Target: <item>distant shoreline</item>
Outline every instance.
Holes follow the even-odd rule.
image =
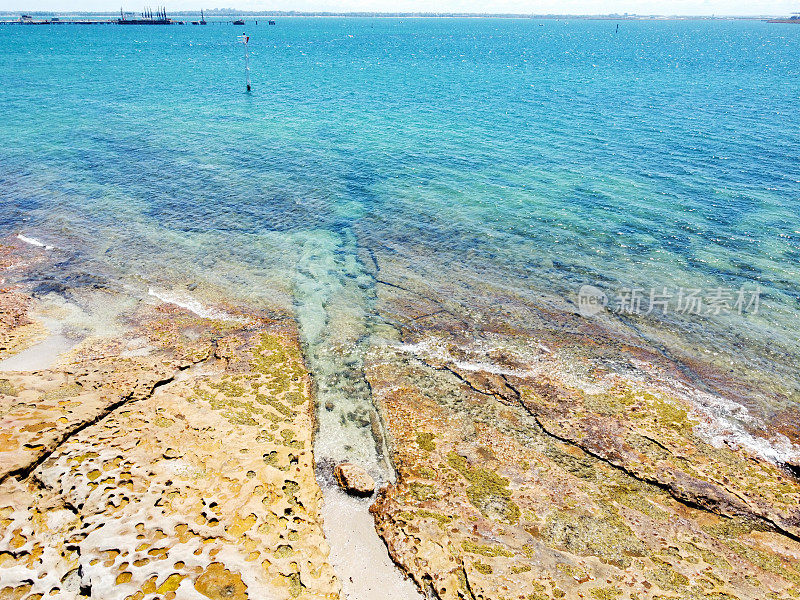
[[[248,11],[212,9],[204,11],[206,16],[213,18],[238,17],[328,17],[373,18],[493,18],[516,19],[545,19],[554,20],[567,19],[600,20],[655,21],[694,20],[712,20],[717,21],[786,19],[785,15],[741,15],[727,16],[705,15],[652,15],[618,14],[594,15],[560,14],[483,13],[417,12],[354,12]],[[0,19],[17,19],[22,13],[36,17],[60,16],[96,18],[116,17],[120,14],[116,11],[97,12],[50,11],[0,11]],[[200,15],[199,11],[169,11],[170,16],[183,17]]]

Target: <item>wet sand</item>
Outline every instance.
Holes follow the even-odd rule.
[[[17,371],[36,371],[50,368],[57,360],[61,356],[65,354],[77,344],[76,340],[69,338],[62,334],[60,324],[54,320],[43,320],[43,324],[47,331],[45,339],[20,352],[0,361],[0,372]]]
[[[323,503],[324,533],[331,547],[330,561],[341,581],[344,597],[354,600],[420,600],[424,598],[413,582],[401,572],[390,557],[384,542],[376,533],[374,519],[369,510],[373,500],[350,497],[336,487],[323,488]]]

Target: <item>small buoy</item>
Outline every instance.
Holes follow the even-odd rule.
[[[245,57],[246,79],[246,91],[249,92],[251,91],[250,75],[249,58],[248,48],[249,38],[244,32],[238,39],[243,43],[245,50]]]

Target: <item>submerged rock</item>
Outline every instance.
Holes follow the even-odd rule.
[[[375,490],[375,481],[362,467],[349,463],[341,463],[335,467],[334,473],[337,481],[341,488],[352,495],[359,496],[369,496],[373,494]]]

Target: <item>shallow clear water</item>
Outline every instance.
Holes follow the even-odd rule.
[[[0,26],[0,228],[80,252],[84,262],[64,269],[110,268],[134,280],[166,289],[202,281],[239,300],[288,306],[297,312],[321,388],[332,395],[359,399],[368,394],[358,366],[371,334],[389,319],[378,299],[396,285],[459,301],[468,313],[472,300],[485,306],[494,294],[534,307],[543,300],[573,311],[581,285],[598,285],[612,298],[624,287],[761,289],[759,314],[651,315],[638,321],[671,341],[684,335],[692,349],[707,346],[782,374],[785,396],[797,398],[796,369],[800,339],[800,132],[795,123],[800,107],[800,82],[796,75],[800,28],[755,22],[622,22],[573,20],[281,18],[275,26],[78,27]],[[243,49],[235,40],[244,29],[251,37],[252,94],[245,94]]]

